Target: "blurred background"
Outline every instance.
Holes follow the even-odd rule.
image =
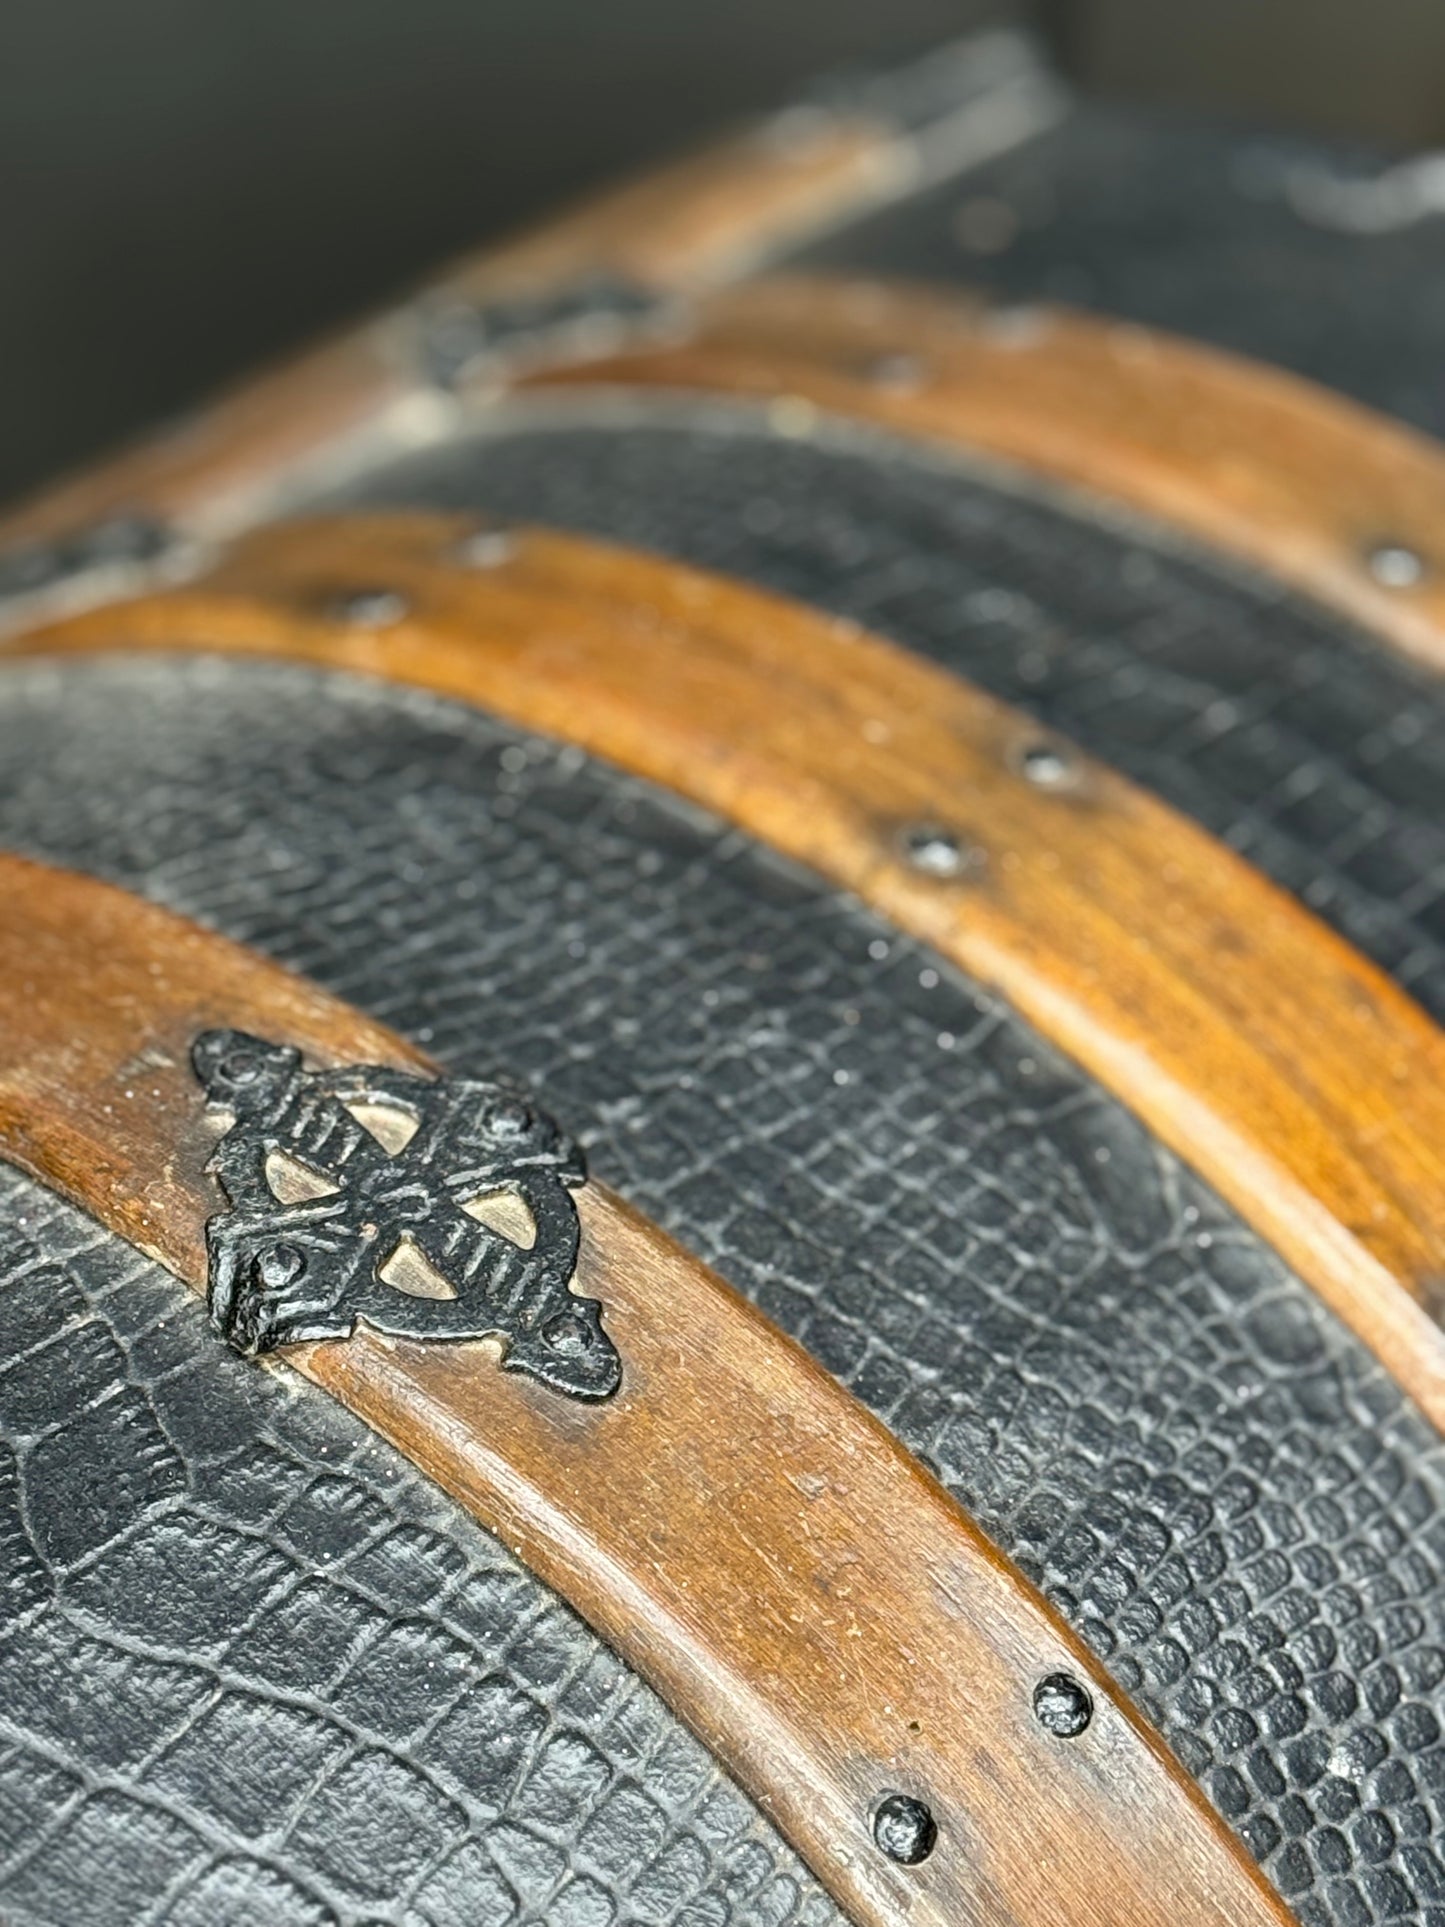
[[[11,496],[201,396],[228,377],[384,299],[436,263],[616,174],[700,140],[828,70],[891,62],[975,28],[1006,21],[1032,26],[1076,84],[1099,93],[1392,150],[1445,143],[1445,4],[1440,0],[914,0],[736,0],[708,8],[682,0],[27,0],[0,0],[0,496]]]

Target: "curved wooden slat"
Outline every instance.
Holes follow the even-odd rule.
[[[705,303],[687,340],[537,374],[524,380],[654,385],[792,403],[789,427],[805,433],[809,406],[998,459],[1051,481],[1085,490],[1276,575],[1432,666],[1445,668],[1445,451],[1427,438],[1285,372],[1134,326],[1057,311],[1002,312],[979,302],[918,288],[828,278],[776,277],[724,292]]]
[[[552,533],[521,532],[469,565],[460,518],[369,516],[281,526],[249,536],[211,578],[168,594],[102,609],[16,640],[10,654],[163,649],[257,654],[372,674],[462,698],[597,753],[694,799],[856,894],[1007,999],[1121,1098],[1228,1199],[1362,1337],[1438,1425],[1445,1426],[1445,1337],[1435,1319],[1445,1269],[1445,1037],[1401,990],[1286,895],[1194,825],[1111,772],[1071,753],[1050,786],[1031,781],[1020,758],[1041,733],[1028,719],[915,656],[796,604],[667,562]],[[953,875],[911,856],[905,839],[917,828],[941,830],[962,853]],[[388,627],[348,621],[349,597],[381,585],[402,598]]]
[[[894,130],[865,116],[818,113],[798,122],[764,124],[607,192],[444,273],[425,287],[428,304],[538,303],[599,275],[657,294],[682,293],[722,281],[768,251],[906,183],[913,158]],[[272,490],[306,464],[364,435],[408,437],[410,422],[425,434],[438,405],[416,360],[415,309],[401,307],[254,377],[191,417],[19,506],[0,525],[0,544],[23,544],[67,534],[115,514],[144,514],[202,535],[239,526],[261,511]]]
[[[861,1927],[1027,1927],[1044,1918],[1078,1927],[1282,1927],[1288,1917],[1246,1856],[1073,1637],[948,1497],[834,1381],[713,1275],[608,1192],[584,1189],[581,1290],[601,1297],[625,1367],[622,1389],[605,1404],[584,1406],[497,1366],[488,1346],[388,1340],[364,1327],[349,1341],[289,1348],[286,1358],[381,1431],[521,1554],[662,1691],[763,1803]],[[300,1047],[315,1061],[429,1068],[403,1041],[263,959],[105,884],[0,857],[0,1151],[199,1287],[205,1286],[204,1220],[220,1203],[204,1165],[217,1137],[188,1062],[193,1039],[211,1026],[237,1027]],[[890,1788],[926,1799],[939,1825],[938,1846],[919,1866],[893,1865],[870,1839],[870,1811]],[[1074,1739],[1051,1737],[1032,1712],[1036,1683],[1062,1670],[1089,1684],[1095,1714]]]

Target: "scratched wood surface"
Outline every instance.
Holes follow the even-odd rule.
[[[525,380],[655,385],[810,406],[995,458],[1145,515],[1158,524],[1272,573],[1421,660],[1445,668],[1445,451],[1430,439],[1285,372],[1139,327],[1056,310],[1001,311],[982,302],[893,283],[779,275],[723,291],[703,305],[688,338],[530,376]]]
[[[361,1330],[349,1341],[290,1348],[285,1357],[400,1447],[569,1599],[713,1747],[863,1927],[1037,1927],[1260,1927],[1289,1918],[1242,1850],[1065,1626],[874,1419],[745,1301],[618,1199],[595,1186],[577,1194],[584,1234],[578,1288],[600,1298],[625,1371],[621,1391],[604,1405],[583,1405],[498,1368],[491,1344],[422,1345]],[[404,1041],[255,954],[97,881],[0,857],[0,1152],[203,1290],[205,1218],[223,1205],[204,1167],[218,1132],[188,1063],[191,1041],[210,1026],[236,1027],[299,1047],[318,1065],[360,1061],[429,1069]],[[933,1854],[913,1868],[891,1863],[872,1842],[869,1818],[881,1794],[898,1789],[928,1802],[940,1830]],[[1095,1707],[1088,1728],[1069,1740],[1048,1733],[1032,1711],[1035,1685],[1061,1670],[1086,1683]]]
[[[254,654],[361,672],[438,691],[571,742],[686,795],[850,890],[1005,997],[1137,1112],[1166,1143],[1213,1184],[1358,1333],[1437,1423],[1445,1424],[1445,1337],[1437,1320],[1445,1261],[1445,1039],[1423,1012],[1384,975],[1237,856],[1173,811],[970,685],[852,626],[741,585],[643,555],[536,529],[469,546],[472,523],[457,517],[376,515],[279,526],[247,536],[210,576],[178,590],[91,612],[13,640],[11,657],[152,649]],[[918,864],[908,839],[932,831],[960,854],[952,874]],[[380,627],[347,614],[357,593],[383,588],[400,598]]]

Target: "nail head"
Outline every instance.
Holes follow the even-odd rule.
[[[936,1844],[938,1828],[930,1809],[921,1800],[895,1792],[884,1795],[875,1810],[872,1827],[875,1843],[888,1858],[902,1865],[917,1865],[927,1858]]]
[[[1393,589],[1405,589],[1418,585],[1425,573],[1425,564],[1419,552],[1402,543],[1386,542],[1375,546],[1367,555],[1367,564],[1372,577],[1382,586]]]
[[[1048,788],[1062,785],[1072,773],[1072,761],[1064,751],[1051,744],[1040,742],[1025,747],[1020,758],[1020,766],[1026,779],[1037,786]]]
[[[1040,1724],[1055,1737],[1074,1738],[1084,1731],[1092,1720],[1093,1702],[1087,1688],[1072,1675],[1060,1672],[1046,1676],[1035,1688],[1033,1698],[1034,1711]]]
[[[958,840],[952,833],[932,825],[917,825],[905,831],[902,839],[904,851],[911,866],[925,875],[940,878],[958,876],[966,866],[966,855]]]
[[[510,560],[515,550],[515,540],[508,531],[496,529],[481,529],[464,538],[455,551],[457,560],[468,566],[483,569],[497,567]]]
[[[372,630],[377,630],[391,626],[405,617],[409,606],[406,598],[396,591],[388,589],[366,589],[346,595],[338,605],[337,612],[341,619],[353,627]]]

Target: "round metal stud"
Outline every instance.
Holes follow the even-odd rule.
[[[246,1086],[256,1082],[261,1074],[261,1065],[254,1051],[236,1050],[228,1053],[221,1058],[216,1068],[222,1079],[235,1086]]]
[[[1374,580],[1382,586],[1393,589],[1407,589],[1418,585],[1425,575],[1425,563],[1418,551],[1398,542],[1383,542],[1371,549],[1366,558],[1368,569]]]
[[[911,1866],[923,1862],[933,1851],[938,1835],[937,1824],[929,1807],[914,1797],[895,1792],[884,1795],[874,1811],[872,1829],[875,1843],[886,1856],[898,1864]]]
[[[389,627],[403,619],[408,613],[409,605],[406,598],[394,590],[374,588],[354,592],[341,599],[336,610],[338,617],[354,628],[377,630]]]
[[[495,1100],[487,1109],[484,1120],[485,1128],[492,1137],[504,1140],[512,1140],[523,1137],[533,1122],[531,1110],[522,1100],[510,1097],[503,1097]]]
[[[928,876],[946,878],[959,875],[967,865],[967,855],[959,841],[953,834],[937,826],[917,825],[905,831],[902,838],[904,853],[912,867]]]
[[[586,1326],[580,1318],[571,1314],[561,1314],[554,1318],[544,1327],[542,1335],[545,1342],[553,1351],[563,1357],[579,1357],[587,1351],[589,1344],[589,1334]]]
[[[466,566],[481,569],[498,567],[510,560],[515,551],[515,540],[507,531],[496,529],[481,529],[463,538],[454,551],[456,560]]]
[[[1049,743],[1040,742],[1028,745],[1020,754],[1019,765],[1026,780],[1042,788],[1058,788],[1069,779],[1073,772],[1073,761],[1063,750]]]
[[[867,371],[868,378],[873,385],[889,392],[906,394],[915,392],[924,385],[927,375],[925,364],[915,355],[900,350],[877,356],[869,365]]]
[[[255,1262],[257,1272],[264,1286],[271,1291],[283,1290],[297,1281],[307,1270],[306,1254],[296,1246],[282,1242],[274,1245],[262,1252]]]
[[[1093,1700],[1086,1687],[1072,1675],[1062,1672],[1049,1675],[1036,1686],[1033,1696],[1033,1704],[1036,1717],[1045,1730],[1059,1738],[1074,1738],[1084,1732],[1092,1720]]]

